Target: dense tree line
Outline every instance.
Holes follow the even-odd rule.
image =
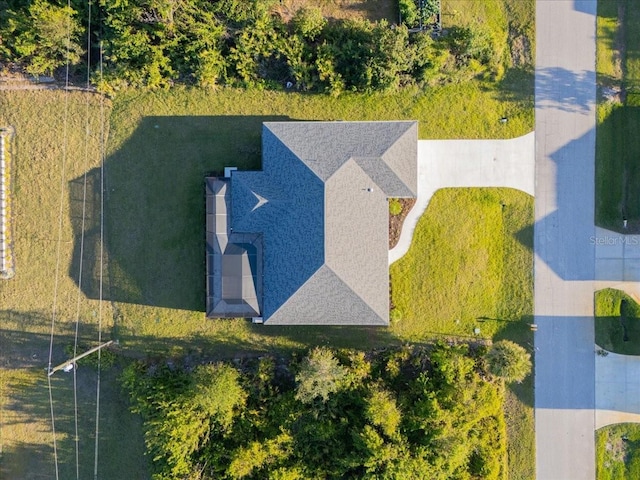
[[[504,43],[483,32],[465,28],[451,28],[446,35],[435,39],[427,32],[410,33],[406,25],[392,26],[385,21],[373,22],[362,20],[326,21],[318,8],[303,8],[287,21],[276,13],[276,0],[98,0],[91,3],[91,24],[88,28],[89,8],[87,3],[72,0],[70,9],[63,0],[0,0],[0,62],[21,64],[32,75],[50,75],[64,67],[68,58],[73,71],[84,72],[89,57],[95,73],[101,44],[104,52],[104,79],[100,87],[109,92],[124,86],[166,87],[176,83],[196,84],[202,86],[226,85],[279,89],[288,86],[303,91],[326,92],[392,90],[407,84],[424,84],[462,80],[479,74],[492,75],[501,73]]]
[[[427,347],[405,347],[367,354],[357,351],[316,348],[303,357],[289,362],[277,361],[269,356],[237,363],[218,363],[194,368],[134,363],[124,371],[123,384],[130,396],[134,411],[143,415],[147,452],[154,463],[154,479],[242,479],[246,478],[317,479],[375,478],[380,479],[498,479],[504,476],[506,443],[502,404],[504,389],[502,380],[492,374],[488,360],[507,368],[510,360],[485,348],[470,349],[465,345],[438,344]]]

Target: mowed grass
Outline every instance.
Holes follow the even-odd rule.
[[[640,478],[640,424],[630,423],[625,423],[604,427],[596,431],[596,480],[627,480]]]
[[[232,353],[239,350],[263,351],[272,348],[300,348],[311,343],[326,341],[344,345],[361,345],[363,333],[356,328],[351,336],[342,329],[264,328],[249,326],[244,322],[203,322],[204,279],[202,222],[204,218],[203,177],[208,172],[221,171],[226,164],[246,169],[258,168],[260,164],[260,127],[264,120],[346,120],[419,118],[421,137],[455,136],[456,124],[447,120],[453,114],[441,103],[454,91],[471,89],[485,100],[492,96],[474,86],[448,86],[420,94],[410,91],[395,95],[347,95],[337,98],[273,92],[247,92],[225,89],[215,92],[193,89],[176,89],[167,92],[122,94],[114,100],[109,153],[106,164],[108,191],[107,222],[112,299],[116,304],[116,328],[123,343],[139,354],[165,353],[169,341],[175,354],[196,350]],[[468,131],[474,135],[486,128],[485,134],[501,132],[502,124],[473,117],[477,127]],[[370,329],[366,335],[371,346],[390,342],[390,333]],[[430,329],[423,326],[414,331],[405,322],[396,333],[403,338],[418,338]],[[464,108],[476,109],[478,102],[459,102]],[[515,122],[510,121],[506,129],[513,129]],[[507,312],[509,308],[493,308]],[[486,333],[491,336],[493,326]]]
[[[598,7],[597,30],[597,58],[596,62],[597,74],[597,80],[600,85],[610,86],[619,85],[622,78],[622,73],[620,53],[618,47],[618,40],[620,39],[618,27],[618,0],[598,0]]]
[[[599,85],[622,88],[625,95],[624,103],[600,101],[597,110],[596,151],[596,225],[624,233],[636,233],[640,231],[640,168],[637,159],[640,154],[640,140],[637,134],[640,124],[640,13],[635,2],[626,0],[598,1],[597,69]],[[625,218],[628,222],[627,229],[623,227]],[[622,19],[617,15],[624,12]]]
[[[617,353],[631,355],[640,355],[640,306],[635,299],[631,297],[624,292],[616,289],[604,289],[595,293],[595,342],[604,349]]]
[[[417,339],[432,335],[456,335],[473,338],[475,329],[480,328],[480,338],[493,338],[500,332],[532,315],[532,258],[531,253],[532,197],[522,192],[509,189],[444,189],[436,192],[419,222],[409,252],[390,267],[392,286],[392,300],[402,317],[392,329],[407,339]]]
[[[64,348],[74,343],[75,318],[80,318],[79,339],[85,345],[97,344],[98,302],[85,296],[78,287],[78,270],[81,199],[77,179],[98,166],[101,123],[99,96],[72,93],[38,92],[0,92],[0,124],[14,126],[16,131],[13,192],[16,276],[8,281],[0,281],[0,478],[14,479],[51,478],[55,476],[53,438],[46,375],[54,297],[56,308],[52,363],[58,364],[67,358]],[[103,372],[99,441],[99,472],[102,478],[123,478],[119,472],[126,472],[126,478],[148,479],[139,420],[129,412],[115,379],[116,370]],[[52,390],[60,478],[76,478],[74,403],[71,376],[61,372],[52,377]],[[96,406],[96,376],[94,371],[84,368],[78,371],[78,409],[80,474],[83,479],[93,477]],[[109,339],[113,322],[113,312],[108,302],[102,307],[104,339]],[[95,220],[95,197],[89,197],[87,219]],[[62,177],[62,165],[65,154],[65,110],[68,114],[65,170]],[[61,240],[58,246],[58,227],[61,212]],[[110,106],[107,102],[104,113],[108,120]]]

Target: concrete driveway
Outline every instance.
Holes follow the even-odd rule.
[[[609,353],[605,356],[597,355],[595,364],[596,376],[596,409],[595,424],[596,428],[616,423],[629,422],[640,422],[640,357]]]
[[[640,235],[625,235],[598,227],[596,227],[594,241],[596,252],[596,279],[600,281],[640,282]]]
[[[433,195],[438,189],[450,187],[508,187],[518,189],[533,195],[535,186],[535,138],[533,132],[524,136],[507,140],[419,140],[418,145],[418,194],[415,205],[405,219],[398,245],[389,251],[389,264],[393,263],[404,255],[409,249],[415,228]]]

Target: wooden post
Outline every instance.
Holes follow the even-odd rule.
[[[49,371],[48,376],[50,376],[57,371],[63,369],[67,366],[71,364],[75,364],[76,361],[97,351],[114,343],[115,341],[111,340],[104,343],[95,347],[94,347],[87,351],[55,367]]]

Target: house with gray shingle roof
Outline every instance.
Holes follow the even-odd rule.
[[[263,166],[261,171],[233,171],[228,179],[207,178],[207,317],[261,316],[265,324],[362,325],[389,325],[388,227],[389,217],[388,199],[392,197],[415,197],[417,193],[417,123],[405,121],[381,122],[276,122],[263,124],[262,143]]]

